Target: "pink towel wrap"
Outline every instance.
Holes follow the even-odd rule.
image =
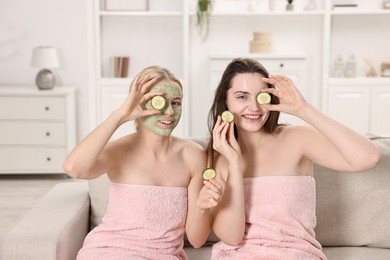
[[[264,177],[244,178],[246,222],[246,228],[243,240],[239,246],[235,247],[226,245],[222,242],[218,242],[213,247],[212,260],[227,259],[254,260],[258,259],[275,260],[287,260],[326,259],[321,246],[315,238],[314,229],[316,225],[315,206],[316,208],[315,179],[309,176],[268,176]]]
[[[183,240],[187,210],[187,187],[176,187],[154,186],[112,183],[110,189],[110,197],[107,212],[101,223],[88,234],[84,242],[83,248],[79,251],[77,259],[102,259],[106,260],[111,259],[119,260],[126,259],[168,259],[187,259],[183,249]]]

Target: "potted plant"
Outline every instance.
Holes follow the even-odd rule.
[[[294,9],[293,0],[287,0],[287,2],[288,2],[286,6],[286,10],[290,11]]]
[[[210,17],[212,9],[212,0],[198,0],[197,5],[197,25],[199,29],[199,33],[201,37],[205,40],[207,38],[209,30],[209,25]]]

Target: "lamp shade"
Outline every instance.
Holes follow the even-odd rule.
[[[33,49],[33,53],[32,57],[31,66],[41,68],[55,68],[60,66],[57,50],[55,47],[47,46],[39,46],[41,47],[36,47]]]

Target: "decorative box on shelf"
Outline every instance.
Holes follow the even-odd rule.
[[[0,140],[0,174],[14,174],[18,173],[29,174],[45,174],[64,173],[62,165],[66,155],[76,145],[76,110],[75,105],[76,87],[56,87],[51,90],[38,90],[35,86],[25,87],[15,87],[0,87],[0,127],[1,131]]]
[[[120,0],[106,0],[106,10],[111,11],[147,11],[148,9],[148,0],[132,0],[128,1]]]
[[[385,0],[384,2],[383,0],[383,9],[390,9],[390,1],[389,0]]]
[[[384,77],[390,77],[390,62],[383,62],[381,65],[381,76]]]

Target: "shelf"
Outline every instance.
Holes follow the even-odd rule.
[[[121,78],[112,78],[114,77],[108,78],[109,77],[105,78],[100,78],[99,83],[103,86],[129,86],[130,88],[130,85],[132,82],[134,78],[133,77]],[[179,78],[179,79],[183,84],[183,79]]]
[[[287,59],[304,59],[306,58],[306,54],[302,53],[210,53],[209,57],[212,59],[233,59],[238,57],[247,58],[258,58],[260,57],[264,59],[280,59],[278,58]]]
[[[100,78],[100,84],[104,86],[104,85],[113,86],[121,86],[126,85],[130,86],[131,82],[132,82],[133,78],[115,78],[111,77],[113,78]]]
[[[60,95],[61,96],[67,93],[73,92],[76,91],[76,87],[72,86],[55,86],[53,89],[49,90],[41,90],[39,89],[35,86],[26,86],[23,85],[19,86],[13,86],[1,87],[0,90],[1,91],[3,95],[15,95],[24,93],[31,94],[38,94],[41,96],[56,96]]]
[[[240,17],[244,16],[248,17],[267,16],[308,16],[323,15],[325,12],[321,10],[317,11],[288,11],[290,12],[284,11],[278,11],[268,12],[269,11],[258,12],[212,12],[211,16],[218,17]],[[196,13],[192,12],[190,16],[196,16]]]
[[[183,15],[183,13],[182,12],[170,11],[172,12],[166,11],[100,11],[99,14],[101,16],[129,16],[156,17],[171,16],[175,17],[179,17]]]
[[[333,16],[352,15],[390,15],[390,10],[380,10],[382,9],[374,10],[367,10],[351,9],[348,9],[344,10],[335,10],[330,12]]]
[[[388,85],[390,88],[390,77],[375,77],[371,78],[367,77],[359,77],[355,78],[330,78],[325,81],[329,85],[341,85],[345,86],[350,85],[356,86],[357,85]]]

